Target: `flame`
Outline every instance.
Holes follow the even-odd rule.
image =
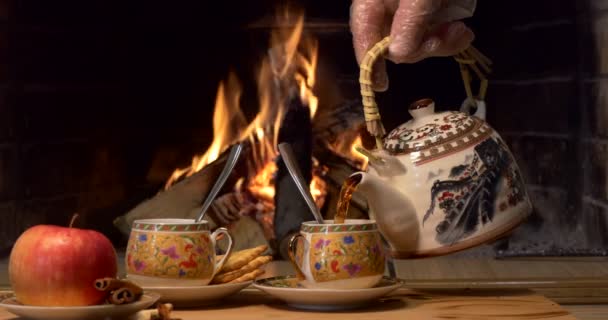
[[[292,89],[296,89],[302,104],[309,107],[312,119],[318,108],[318,99],[313,90],[315,85],[318,53],[318,42],[314,38],[303,36],[304,14],[285,10],[277,14],[277,25],[281,27],[272,31],[269,54],[260,64],[257,80],[259,112],[248,125],[239,104],[242,90],[236,75],[230,73],[226,82],[220,82],[217,93],[213,118],[213,130],[214,138],[211,144],[204,153],[193,157],[190,167],[176,169],[166,183],[165,189],[169,188],[176,182],[185,177],[190,176],[218,158],[227,148],[238,141],[249,141],[251,146],[251,157],[247,163],[249,176],[237,184],[237,190],[246,189],[267,207],[274,209],[274,175],[277,169],[274,161],[277,155],[278,133],[286,108],[284,104],[294,94]],[[311,192],[321,207],[325,193],[325,181],[318,175],[313,174],[311,185]]]
[[[365,171],[367,168],[369,160],[367,157],[359,153],[355,148],[357,146],[361,146],[363,145],[361,136],[358,136],[353,142],[349,148],[350,152],[349,156],[352,160],[353,158],[358,163],[361,170]]]
[[[274,75],[289,86],[293,80],[296,82],[296,86],[299,90],[300,98],[303,104],[309,106],[311,118],[314,118],[318,107],[318,99],[313,91],[316,79],[316,75],[318,56],[318,43],[316,39],[309,37],[303,37],[304,14],[298,13],[295,19],[290,11],[285,10],[283,13],[278,15],[277,24],[280,26],[288,26],[293,24],[294,28],[280,28],[271,34],[271,55],[270,64],[273,70]]]
[[[362,139],[358,132],[356,130],[352,131],[343,132],[335,142],[328,144],[328,148],[336,153],[346,159],[350,159],[358,168],[358,170],[366,170],[368,165],[368,158],[356,151],[355,146],[362,146]]]
[[[165,189],[167,189],[182,177],[187,177],[199,171],[208,164],[216,160],[226,147],[236,142],[239,138],[238,133],[245,127],[246,123],[245,118],[240,108],[239,102],[242,92],[241,86],[235,74],[230,73],[226,82],[220,82],[216,96],[213,118],[213,133],[214,139],[206,152],[201,155],[196,155],[192,158],[190,167],[185,168],[179,168],[175,170],[165,184]]]
[[[250,181],[247,187],[250,192],[260,200],[265,202],[268,204],[273,204],[274,202],[275,189],[273,182],[273,176],[277,169],[277,167],[274,161],[268,161],[262,169],[258,172],[255,175]]]
[[[253,158],[255,175],[249,179],[248,190],[258,198],[273,206],[275,192],[273,180],[277,167],[273,160],[278,154],[275,147],[278,143],[278,134],[281,122],[286,109],[285,103],[292,93],[285,90],[296,87],[302,104],[309,107],[311,118],[315,115],[318,105],[318,100],[313,91],[317,62],[318,46],[317,41],[311,38],[303,38],[304,14],[299,14],[294,17],[293,12],[285,11],[277,16],[277,26],[294,26],[278,28],[271,35],[271,45],[269,56],[262,62],[257,78],[260,112],[245,132],[244,136],[250,136],[254,130],[257,140],[261,143]],[[313,178],[311,182],[311,190],[318,195],[317,199],[323,195],[323,191],[317,189],[324,186]]]
[[[318,42],[309,38],[305,38],[309,40],[305,41],[304,42],[303,50],[306,51],[304,55],[298,55],[298,64],[303,70],[299,73],[296,74],[295,78],[300,89],[300,97],[304,105],[308,105],[310,109],[311,118],[315,118],[314,117],[318,108],[318,99],[313,91],[315,85],[317,65],[318,49]]]

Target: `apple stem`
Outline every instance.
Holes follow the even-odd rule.
[[[72,217],[69,224],[69,228],[73,228],[72,227],[75,221],[78,217],[79,216],[78,213],[75,213]]]

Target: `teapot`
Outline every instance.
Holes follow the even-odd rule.
[[[370,218],[376,220],[378,228],[389,244],[391,255],[397,259],[445,255],[493,241],[506,235],[525,220],[533,209],[521,173],[513,156],[500,136],[485,120],[485,103],[480,100],[474,100],[477,110],[472,116],[467,109],[471,103],[466,101],[459,111],[435,112],[435,103],[432,99],[426,98],[413,102],[408,109],[412,119],[397,127],[383,138],[377,138],[377,148],[365,152],[369,160],[367,172],[355,172],[348,178],[357,184],[357,190],[368,202]],[[373,59],[363,59],[361,77],[365,114],[374,120],[379,120],[379,114],[373,99],[370,76]],[[370,51],[376,56],[388,45],[386,40]]]

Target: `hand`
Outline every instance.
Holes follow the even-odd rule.
[[[444,8],[449,0],[353,0],[351,7],[351,16],[350,27],[353,34],[353,41],[357,60],[359,64],[367,51],[384,37],[390,34],[391,38],[386,58],[396,63],[414,63],[429,57],[438,56],[451,56],[467,48],[474,39],[474,34],[463,22],[458,21],[443,23],[434,26],[433,17],[440,9]],[[374,66],[374,72],[372,76],[374,91],[385,91],[388,87],[388,80],[384,59],[379,59]]]

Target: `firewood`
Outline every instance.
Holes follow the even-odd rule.
[[[315,147],[335,143],[340,137],[343,132],[355,129],[365,124],[363,116],[363,107],[359,98],[354,100],[344,100],[333,106],[324,105],[319,107],[313,122],[313,136],[315,140]]]
[[[204,200],[224,166],[230,148],[228,148],[217,159],[196,173],[191,176],[186,178],[172,186],[168,189],[160,192],[153,197],[144,201],[124,215],[115,219],[114,224],[124,235],[128,235],[134,220],[140,219],[159,218],[187,218],[194,219],[197,215]],[[220,196],[226,193],[226,190],[232,190],[238,178],[246,175],[243,171],[246,160],[251,148],[247,145],[233,173],[220,193]],[[215,221],[210,221],[210,227],[215,228],[219,224]]]
[[[288,235],[298,230],[303,222],[314,220],[314,218],[291,176],[284,162],[279,157],[275,182],[275,207],[274,226],[276,242],[279,246],[278,250],[285,259],[288,257],[285,244]],[[296,96],[290,99],[287,111],[279,130],[278,143],[286,142],[290,144],[297,158],[296,161],[307,184],[310,184],[312,177],[312,131],[310,119],[310,112],[307,106],[303,105],[300,98]]]

